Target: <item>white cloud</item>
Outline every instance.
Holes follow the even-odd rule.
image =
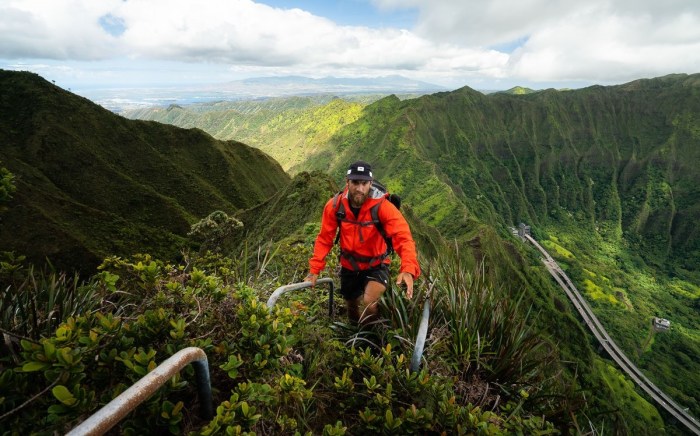
[[[341,25],[299,9],[280,9],[246,0],[3,0],[0,6],[0,59],[101,60],[130,59],[134,62],[175,62],[210,65],[220,73],[224,65],[231,71],[340,76],[402,74],[443,84],[492,79],[533,82],[578,81],[620,81],[667,72],[700,72],[700,3],[696,0],[592,0],[585,2],[566,0],[551,2],[544,0],[373,0],[373,4],[384,10],[417,9],[418,20],[412,29],[378,28]],[[206,69],[199,67],[197,75]]]
[[[99,18],[111,4],[120,3],[116,0],[102,0],[98,2],[73,0],[52,1],[48,0],[4,0],[0,7],[0,57],[11,58],[82,59],[86,60],[101,59],[115,55],[115,47],[113,37],[103,30],[98,23]]]
[[[561,0],[554,2],[546,0],[463,0],[459,1],[447,0],[375,0],[376,4],[385,9],[398,8],[418,8],[419,18],[416,28],[417,33],[430,39],[470,46],[489,46],[507,43],[527,35],[551,21],[555,21],[569,11],[576,8],[577,2],[573,0]]]
[[[531,81],[581,80],[586,81],[612,81],[629,80],[643,76],[682,72],[700,72],[700,3],[696,0],[591,0],[586,2],[567,0],[552,2],[545,0],[464,0],[457,2],[450,0],[374,0],[375,4],[385,9],[400,8],[418,8],[419,16],[415,29],[416,34],[428,40],[470,47],[496,47],[518,41],[522,46],[513,52],[505,70],[493,73]]]
[[[339,26],[324,18],[312,15],[299,9],[281,10],[244,0],[234,1],[215,0],[207,2],[207,7],[187,1],[163,1],[140,2],[137,7],[123,6],[121,13],[127,27],[123,37],[136,57],[142,56],[193,61],[223,62],[235,65],[250,65],[328,69],[337,68],[412,70],[422,69],[449,53],[464,61],[473,61],[466,67],[475,68],[488,62],[493,56],[487,55],[484,60],[474,55],[475,50],[435,43],[405,30],[389,29],[374,29],[356,26]],[[155,20],[150,19],[156,10],[165,9],[169,11]]]
[[[95,59],[124,56],[137,60],[149,59],[217,63],[266,67],[290,67],[326,69],[335,68],[369,70],[417,71],[433,67],[474,70],[499,68],[507,59],[488,50],[482,51],[428,40],[406,30],[392,29],[375,29],[358,26],[340,26],[328,20],[298,9],[279,9],[245,0],[209,0],[205,2],[186,0],[156,0],[99,2],[70,0],[55,1],[29,0],[12,0],[4,8],[0,24],[3,29],[0,47],[0,58]],[[102,25],[118,23],[119,32],[108,26]]]
[[[508,65],[514,76],[542,80],[584,80],[601,82],[630,80],[634,78],[655,76],[675,72],[700,72],[700,22],[699,17],[686,14],[668,17],[661,23],[650,14],[625,15],[621,14],[601,14],[596,11],[569,16],[567,20],[549,26],[531,35],[523,47],[514,53]]]

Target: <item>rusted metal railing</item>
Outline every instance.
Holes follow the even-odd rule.
[[[267,304],[268,309],[272,309],[281,295],[288,292],[307,288],[312,286],[310,281],[306,281],[304,282],[296,283],[279,287],[273,293],[269,298]],[[329,285],[329,316],[333,316],[334,283],[332,278],[321,278],[316,281],[316,285],[328,283]]]
[[[115,425],[137,406],[147,399],[172,377],[188,364],[192,363],[194,367],[200,404],[200,411],[202,418],[209,420],[213,418],[214,413],[210,377],[207,356],[202,349],[195,347],[188,347],[178,352],[163,362],[145,376],[67,434],[71,436],[84,435],[102,435]]]

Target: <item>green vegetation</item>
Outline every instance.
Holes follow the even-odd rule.
[[[202,242],[201,251],[214,250],[218,249],[223,241],[231,236],[234,231],[243,227],[243,223],[235,218],[228,216],[224,211],[215,211],[199,222],[192,225],[191,230],[187,235]]]
[[[289,182],[289,177],[276,162],[258,150],[234,141],[219,141],[198,130],[185,130],[153,122],[127,120],[45,81],[35,74],[0,71],[0,87],[4,90],[0,103],[0,152],[5,166],[14,176],[15,193],[11,207],[3,214],[0,229],[1,250],[20,252],[39,265],[48,258],[58,269],[91,271],[108,255],[131,255],[138,252],[147,252],[163,258],[174,258],[187,244],[186,236],[191,225],[218,209],[230,214],[260,203]],[[3,175],[3,187],[8,183]]]
[[[700,351],[700,338],[697,334],[700,328],[697,316],[698,295],[697,285],[677,277],[667,278],[648,266],[637,256],[618,246],[615,256],[609,256],[609,245],[599,247],[590,244],[590,237],[583,232],[569,229],[566,234],[568,242],[558,242],[579,249],[571,256],[551,251],[579,289],[586,297],[599,318],[615,341],[632,361],[660,388],[697,415],[700,386],[695,375],[699,369],[697,359],[689,358]],[[671,332],[654,332],[651,325],[652,319],[656,316],[672,320]]]
[[[197,127],[222,140],[237,140],[258,148],[268,153],[275,153],[275,158],[287,172],[292,168],[298,168],[291,173],[302,171],[304,160],[320,151],[315,144],[324,144],[341,128],[357,120],[361,115],[363,107],[369,102],[376,100],[378,96],[367,96],[363,98],[345,99],[329,96],[277,98],[258,101],[226,102],[193,105],[186,108],[175,106],[164,108],[141,109],[126,112],[125,116],[136,119],[154,120],[186,128]]]
[[[489,288],[479,274],[465,275],[456,259],[443,259],[448,267],[434,269],[432,331],[438,333],[427,345],[422,371],[408,371],[414,333],[411,329],[413,310],[427,296],[425,283],[411,302],[389,290],[381,309],[385,319],[366,331],[327,318],[327,295],[319,290],[307,290],[284,299],[271,313],[261,301],[270,288],[230,258],[208,255],[177,265],[142,256],[129,260],[114,257],[106,259],[97,275],[85,283],[27,269],[16,270],[8,291],[1,295],[2,312],[16,314],[3,320],[3,332],[14,341],[0,359],[2,396],[0,415],[4,427],[18,433],[67,431],[179,349],[194,345],[207,351],[215,395],[216,415],[209,423],[198,418],[192,369],[186,368],[119,424],[120,433],[273,433],[354,434],[361,433],[418,434],[430,431],[453,433],[556,433],[552,420],[573,412],[571,396],[556,394],[557,363],[551,345],[544,342],[519,313],[520,300],[504,298],[503,290]],[[464,314],[458,326],[452,316],[464,309],[478,322],[466,327]],[[496,324],[488,321],[493,313],[499,315]]]
[[[673,435],[674,430],[610,365],[596,356],[596,345],[540,262],[538,253],[512,237],[508,227],[523,220],[565,268],[617,342],[658,386],[699,416],[700,326],[696,315],[700,305],[700,239],[693,223],[698,222],[700,77],[681,75],[574,91],[484,95],[468,88],[403,101],[394,95],[373,102],[288,100],[243,103],[219,110],[168,107],[172,120],[211,132],[234,135],[264,149],[295,177],[291,179],[268,155],[234,141],[220,142],[196,129],[184,130],[151,122],[125,120],[26,73],[0,72],[2,90],[11,90],[0,103],[0,146],[14,192],[0,225],[3,328],[13,337],[0,365],[0,410],[10,412],[27,398],[15,392],[41,393],[33,404],[11,414],[20,424],[64,431],[165,358],[187,344],[203,346],[216,368],[217,418],[209,423],[198,421],[187,371],[122,424],[122,431],[268,432],[356,433],[446,431],[547,433],[553,424],[560,432],[596,430],[636,434],[662,428]],[[382,323],[362,332],[326,319],[318,291],[306,291],[280,305],[291,309],[269,315],[260,302],[273,288],[303,278],[323,203],[339,188],[347,163],[360,157],[371,162],[381,181],[401,196],[430,282],[422,282],[418,298],[409,302],[391,291],[385,296]],[[432,283],[433,317],[424,370],[415,377],[405,371],[421,303]],[[59,271],[80,268],[87,274],[76,276],[34,269],[46,256]],[[671,319],[672,329],[662,334],[649,329],[653,315]],[[106,257],[99,274],[93,269]]]
[[[11,199],[13,193],[16,189],[14,182],[14,175],[5,168],[0,166],[0,207]]]
[[[555,253],[563,258],[570,259],[574,258],[574,255],[568,250],[563,247],[557,243],[555,238],[549,239],[551,240],[540,241],[541,245],[550,252]]]
[[[664,431],[663,421],[657,410],[633,390],[633,383],[620,373],[618,369],[611,365],[596,358],[595,365],[603,376],[605,382],[615,393],[617,398],[621,398],[621,401],[628,412],[629,419],[637,422],[641,421],[651,423],[646,429],[646,433],[658,433]]]
[[[519,95],[530,94],[536,92],[538,92],[534,90],[529,88],[518,86],[516,86],[508,90],[502,92],[506,94]]]

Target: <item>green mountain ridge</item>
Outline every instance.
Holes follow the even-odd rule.
[[[389,97],[365,108],[362,118],[338,132],[322,153],[307,160],[307,168],[328,168],[331,174],[341,174],[347,162],[360,157],[374,163],[376,174],[395,191],[402,193],[421,218],[447,236],[468,245],[480,223],[490,223],[502,238],[508,238],[508,227],[522,221],[532,225],[537,237],[556,248],[555,255],[582,289],[618,344],[648,372],[652,380],[699,414],[700,384],[695,382],[700,352],[700,323],[697,314],[700,291],[698,235],[694,222],[698,220],[698,162],[700,114],[698,75],[677,75],[656,79],[646,79],[615,87],[593,87],[576,91],[548,91],[525,95],[484,95],[469,88],[403,101]],[[657,337],[654,347],[646,348],[652,316],[671,317],[677,328],[671,335]],[[553,303],[545,297],[538,308]]]
[[[253,206],[271,195],[288,182],[289,178],[278,164],[259,150],[234,141],[218,141],[199,130],[184,130],[158,123],[127,120],[83,99],[52,85],[35,75],[0,71],[1,98],[0,159],[16,177],[18,190],[9,210],[3,215],[0,236],[5,250],[14,250],[42,263],[45,256],[61,268],[95,266],[104,256],[129,254],[146,250],[169,257],[178,252],[191,225],[215,210],[233,211]]]
[[[367,105],[335,99],[320,105],[270,110],[250,124],[249,136],[255,135],[271,156],[285,162],[282,167],[264,153],[234,141],[221,142],[196,129],[184,130],[152,122],[125,120],[30,74],[1,72],[2,150],[0,160],[17,178],[18,189],[2,218],[1,245],[42,262],[43,256],[91,265],[103,256],[144,250],[167,259],[177,255],[189,225],[217,209],[241,219],[243,227],[223,248],[234,257],[244,249],[250,254],[268,242],[285,246],[277,256],[297,257],[295,277],[303,275],[323,204],[338,187],[348,162],[360,158],[371,161],[381,181],[404,198],[405,210],[422,253],[429,258],[456,247],[468,268],[483,268],[491,281],[525,296],[524,300],[540,315],[535,322],[560,348],[562,362],[572,362],[562,376],[586,396],[591,411],[607,413],[595,425],[612,419],[617,432],[636,432],[658,427],[657,416],[645,411],[649,405],[628,386],[618,386],[619,372],[594,353],[595,345],[541,264],[537,253],[511,236],[507,226],[523,220],[533,225],[536,237],[554,251],[575,279],[588,279],[587,292],[623,296],[628,306],[594,300],[595,308],[605,310],[624,349],[635,350],[649,314],[656,306],[675,313],[673,333],[659,337],[638,359],[644,369],[654,368],[655,382],[696,411],[699,388],[696,382],[698,341],[692,339],[700,330],[691,310],[700,295],[688,282],[671,282],[677,289],[670,304],[666,291],[649,294],[644,286],[616,273],[611,263],[622,262],[622,268],[648,279],[647,263],[693,277],[696,238],[689,224],[696,216],[693,188],[697,138],[697,75],[646,80],[611,88],[595,87],[577,91],[547,91],[523,95],[484,95],[468,88],[403,101],[393,95]],[[656,226],[666,228],[673,221],[659,241],[640,239]],[[238,122],[227,115],[211,113],[212,127]],[[636,247],[645,250],[638,266],[629,262]],[[186,108],[173,107],[169,110],[187,122]],[[644,198],[642,206],[631,200],[634,194]],[[672,204],[670,217],[662,213]]]
[[[376,175],[394,192],[398,192],[421,220],[438,229],[444,238],[458,241],[477,260],[482,249],[495,250],[494,239],[482,241],[479,235],[494,232],[481,223],[492,224],[498,238],[509,238],[508,227],[525,220],[581,288],[616,341],[660,387],[699,414],[700,385],[694,381],[700,349],[700,330],[696,309],[700,296],[698,220],[698,159],[700,123],[699,75],[682,74],[636,81],[612,87],[595,86],[578,90],[548,90],[519,95],[500,93],[485,95],[467,87],[408,100],[388,97],[363,107],[359,117],[336,128],[331,136],[314,138],[296,121],[303,115],[281,112],[275,122],[257,126],[257,142],[280,145],[265,149],[271,156],[284,161],[290,154],[304,154],[299,164],[286,160],[284,166],[291,174],[316,170],[335,175],[338,184],[348,162],[360,158],[373,162]],[[515,282],[539,289],[539,307],[568,306],[544,278],[534,279],[531,270]],[[652,316],[670,317],[676,328],[671,334],[657,336],[652,347],[645,346]],[[553,328],[566,338],[564,347],[573,347],[583,333],[571,336],[571,323],[578,323],[576,315],[564,320],[553,315]],[[320,125],[326,121],[322,111],[305,110],[303,116]],[[529,265],[538,265],[537,254],[529,254]],[[289,123],[289,131],[268,128]]]
[[[533,90],[534,89],[519,86],[515,86],[515,87],[509,89],[505,91],[502,91],[502,93],[516,95],[521,95],[533,93],[539,91]]]
[[[698,175],[694,170],[698,162],[698,99],[698,76],[680,75],[657,79],[646,79],[615,87],[596,87],[564,92],[551,90],[525,95],[492,94],[484,95],[468,88],[403,101],[390,97],[366,107],[359,118],[338,126],[332,138],[315,137],[297,124],[287,132],[262,125],[259,130],[273,130],[275,139],[266,146],[265,151],[287,163],[286,167],[290,173],[311,169],[325,170],[331,162],[330,173],[341,174],[346,161],[353,156],[367,156],[383,166],[407,153],[420,160],[418,166],[429,172],[436,169],[434,177],[448,186],[479,219],[499,222],[504,227],[524,220],[534,224],[569,221],[605,237],[624,237],[644,254],[647,261],[661,267],[668,259],[689,270],[700,261],[700,235],[692,224],[700,212],[696,203]],[[299,164],[290,164],[286,157],[291,153],[309,153],[309,148],[318,150]],[[415,165],[403,165],[402,172],[412,174],[417,170]],[[316,111],[315,123],[322,124],[324,111]],[[388,167],[388,177],[400,172]],[[283,113],[276,124],[288,119]]]
[[[694,200],[698,194],[698,147],[687,146],[698,142],[698,75],[673,75],[655,79],[645,79],[613,87],[596,86],[580,90],[559,91],[549,90],[517,95],[508,93],[484,94],[468,88],[400,101],[392,97],[368,106],[336,99],[320,107],[312,104],[276,111],[267,104],[255,115],[212,110],[196,117],[189,108],[177,109],[177,119],[157,116],[158,111],[139,115],[188,127],[199,127],[222,139],[238,139],[269,152],[291,174],[311,169],[328,170],[328,162],[338,162],[331,170],[339,175],[348,157],[341,152],[352,149],[362,154],[367,147],[378,163],[414,148],[426,166],[436,165],[435,184],[446,184],[481,220],[500,222],[503,228],[521,221],[545,225],[551,222],[570,221],[604,237],[625,238],[653,265],[675,268],[682,275],[700,262],[700,235],[693,223],[700,213],[700,208]],[[433,211],[434,221],[450,213]],[[387,115],[393,118],[392,127],[385,125]]]
[[[368,95],[351,98],[341,98],[326,96],[277,98],[262,100],[193,105],[185,107],[171,105],[167,108],[151,108],[128,111],[123,115],[133,119],[152,120],[187,128],[197,127],[220,139],[235,139],[268,152],[275,152],[277,161],[287,170],[295,166],[303,166],[305,158],[317,151],[314,144],[325,143],[340,128],[358,119],[364,106],[382,97],[375,95]]]

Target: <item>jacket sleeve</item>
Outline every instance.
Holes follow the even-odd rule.
[[[326,257],[333,247],[338,225],[333,206],[333,197],[326,204],[324,208],[321,220],[321,228],[315,242],[313,255],[309,261],[310,272],[314,274],[318,274],[326,267]]]
[[[390,201],[385,201],[380,208],[380,219],[382,222],[387,236],[391,238],[393,246],[395,250],[401,259],[400,272],[406,272],[411,273],[415,279],[420,275],[420,267],[417,258],[417,253],[415,245],[409,226],[407,222],[399,210]]]

